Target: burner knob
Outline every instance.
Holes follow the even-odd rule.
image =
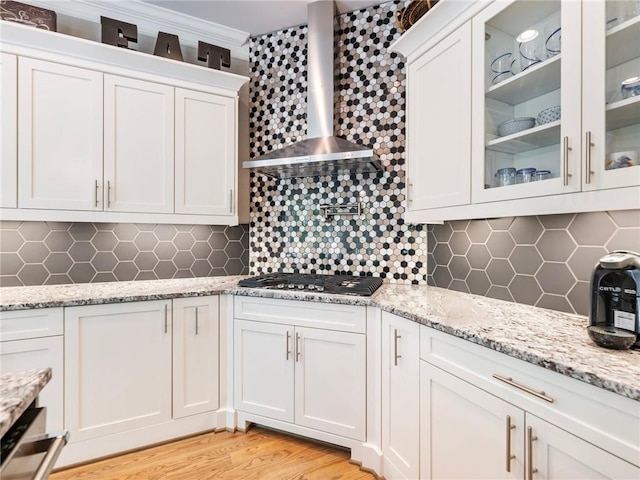
[[[320,292],[323,292],[324,290],[324,286],[319,286],[321,285],[317,286],[316,290]]]
[[[301,289],[305,289],[305,285],[303,284],[299,284],[298,283],[297,288],[303,290]]]
[[[316,289],[316,285],[312,284],[310,284],[306,287],[310,290],[314,290]]]
[[[289,284],[288,283],[287,288],[291,289],[295,288],[295,285],[291,284]]]

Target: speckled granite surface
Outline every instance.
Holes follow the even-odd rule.
[[[164,299],[184,297],[203,296],[223,293],[236,287],[237,281],[245,277],[235,276],[219,276],[213,277],[163,280],[74,284],[46,286],[20,287],[12,287],[0,288],[0,310],[16,310],[62,306],[88,305]]]
[[[384,284],[371,298],[325,294],[253,289],[237,287],[237,282],[241,277],[213,277],[208,278],[33,287],[13,287],[0,289],[0,310],[109,303],[207,295],[221,293],[260,297],[373,306],[503,353],[633,399],[640,402],[640,350],[617,351],[604,349],[595,345],[587,335],[588,318],[434,287]]]
[[[48,383],[51,378],[51,369],[45,369],[33,370],[22,372],[5,374],[0,376],[0,436],[4,435],[14,423],[37,397],[42,388]]]

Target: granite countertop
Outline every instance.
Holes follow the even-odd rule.
[[[374,306],[444,332],[542,367],[633,399],[640,402],[640,350],[615,351],[596,346],[587,335],[588,318],[434,287],[385,284],[370,298],[294,291],[267,290],[236,287],[241,276],[132,282],[121,282],[34,287],[9,287],[0,289],[0,310],[8,310],[149,300],[228,293],[237,295],[370,306]]]
[[[51,368],[34,370],[22,372],[5,374],[0,376],[0,437],[4,435],[15,422],[37,397],[44,386],[48,383],[51,378]]]

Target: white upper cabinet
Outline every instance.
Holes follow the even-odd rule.
[[[420,223],[459,219],[629,209],[640,208],[640,46],[640,18],[634,2],[550,0],[442,1],[390,48],[407,56],[407,153],[408,199],[405,220]],[[465,67],[462,48],[454,56],[452,48],[469,20],[471,24],[471,69]],[[426,60],[436,68],[421,82],[417,72],[427,67]],[[471,155],[462,156],[469,134],[465,122],[470,119]],[[471,87],[471,113],[464,103],[468,93],[465,83]],[[451,64],[438,62],[449,52]],[[459,112],[457,119],[452,119],[449,109]],[[421,93],[430,86],[435,92]],[[630,84],[623,95],[625,81]]]
[[[235,198],[236,158],[237,131],[235,127],[237,123],[235,104],[234,99],[206,93],[176,88],[175,100],[175,212],[185,214],[230,215],[234,213]]]
[[[105,74],[104,97],[105,106],[104,157],[105,181],[106,185],[104,202],[106,210],[129,212],[173,213],[174,89],[170,86]]]
[[[471,104],[471,27],[470,22],[460,28],[408,66],[407,105],[407,183],[408,192],[407,220],[411,220],[413,212],[438,207],[470,204]]]
[[[19,58],[18,125],[18,208],[28,208],[94,210],[102,208],[98,195],[102,182],[102,104],[103,74],[96,71],[27,58]]]
[[[238,93],[246,77],[73,37],[5,22],[0,32],[2,114],[0,127],[2,142],[0,206],[3,219],[21,221],[121,222],[224,225],[238,225]]]
[[[623,98],[621,90],[622,83],[640,72],[640,17],[623,2],[557,1],[541,2],[517,0],[492,4],[474,18],[474,81],[473,100],[474,110],[472,197],[474,203],[541,197],[540,213],[554,213],[560,208],[589,211],[610,208],[637,208],[640,204],[638,189],[640,182],[640,95]],[[531,118],[533,123],[502,132],[500,125],[520,118]],[[562,199],[550,197],[578,192],[578,196]]]
[[[17,79],[17,56],[0,52],[0,167],[1,171],[0,190],[0,207],[9,208],[17,208]]]
[[[584,150],[583,159],[583,171],[590,172],[583,177],[583,189],[588,191],[629,186],[640,184],[640,78],[640,13],[634,2],[602,2],[584,1],[583,6],[583,111],[582,117]],[[637,78],[632,92],[622,92],[622,83],[633,77]],[[636,199],[636,204],[640,207],[640,199]]]

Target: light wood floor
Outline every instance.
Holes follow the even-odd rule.
[[[159,480],[163,479],[182,480],[259,480],[372,480],[374,476],[360,470],[358,466],[349,463],[349,451],[310,441],[254,426],[247,434],[225,432],[205,434],[103,460],[78,467],[57,472],[50,476],[51,480]]]

